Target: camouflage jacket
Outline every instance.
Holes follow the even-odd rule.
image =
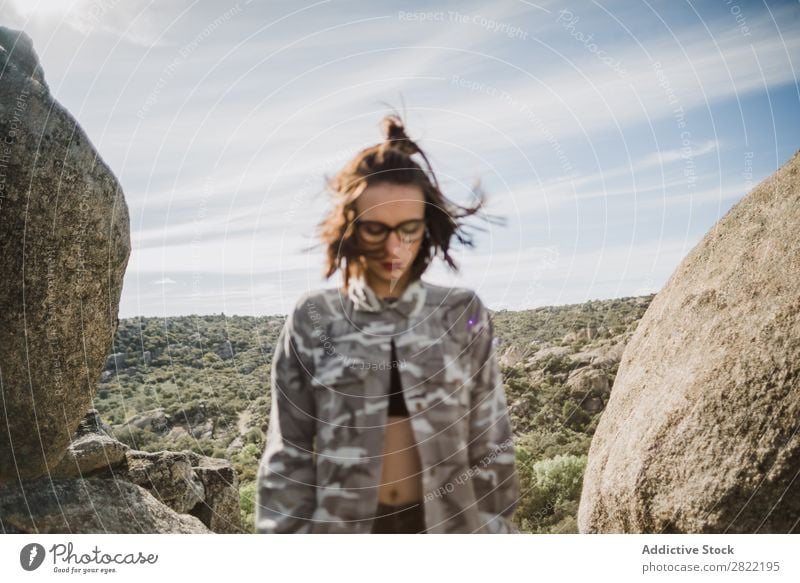
[[[387,418],[390,383],[390,340],[394,338],[404,394],[423,470],[424,514],[428,533],[498,533],[519,532],[509,519],[517,506],[519,488],[514,449],[503,382],[495,355],[493,323],[490,314],[473,290],[436,286],[420,279],[410,283],[396,301],[380,299],[362,278],[351,280],[347,293],[331,287],[303,294],[287,318],[274,351],[270,387],[272,401],[266,446],[258,469],[255,526],[258,533],[369,533],[378,501],[383,455],[383,427]]]

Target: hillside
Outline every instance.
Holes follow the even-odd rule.
[[[114,437],[136,449],[153,452],[163,450],[190,450],[199,454],[228,459],[238,472],[244,529],[252,532],[254,481],[269,419],[269,377],[272,351],[285,317],[246,317],[221,315],[123,319],[120,324],[100,380],[94,406]],[[493,313],[499,358],[508,393],[508,402],[518,445],[518,461],[523,497],[515,518],[522,532],[577,532],[576,519],[581,479],[591,438],[611,390],[623,348],[651,300],[653,295],[512,312],[503,310]]]

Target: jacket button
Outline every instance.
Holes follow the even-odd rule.
[[[424,407],[423,403],[420,401],[418,401],[416,405],[417,412],[418,411],[422,411]]]

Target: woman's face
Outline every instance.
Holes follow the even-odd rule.
[[[367,276],[370,280],[391,284],[405,279],[419,251],[424,234],[425,222],[425,201],[423,192],[418,186],[380,183],[367,187],[356,201],[357,225],[359,242],[368,248],[376,250],[375,257],[365,257]],[[385,229],[374,223],[376,221],[390,227],[403,224],[402,230],[385,233]]]

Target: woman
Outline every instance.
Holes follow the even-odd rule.
[[[405,133],[401,118],[392,114],[383,119],[385,141],[362,151],[328,183],[335,196],[334,208],[320,226],[320,236],[327,249],[326,278],[342,269],[343,287],[308,292],[300,298],[281,331],[274,354],[271,381],[272,401],[267,442],[257,476],[256,532],[268,533],[302,532],[517,533],[510,519],[517,504],[519,488],[503,384],[494,352],[492,319],[473,290],[432,285],[420,278],[438,251],[451,268],[458,269],[448,252],[452,237],[471,247],[473,239],[463,234],[462,218],[479,212],[483,199],[474,208],[458,206],[444,197],[426,156]],[[411,156],[421,154],[428,173]]]

